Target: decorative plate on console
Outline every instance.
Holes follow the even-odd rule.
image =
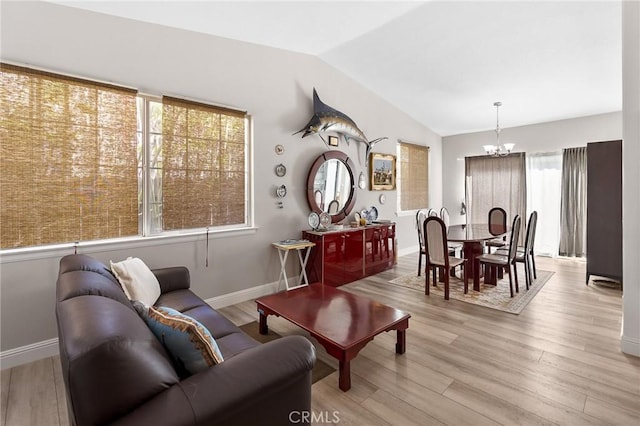
[[[369,211],[369,215],[368,220],[371,222],[376,221],[378,217],[378,211],[376,207],[372,205]]]
[[[320,223],[320,218],[318,214],[313,211],[309,214],[308,218],[308,222],[311,228],[315,230],[316,229],[317,229]]]
[[[320,224],[321,227],[327,228],[331,223],[331,218],[329,214],[325,212],[321,212],[319,216]]]

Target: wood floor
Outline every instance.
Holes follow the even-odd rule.
[[[592,425],[640,425],[640,359],[622,354],[620,348],[622,299],[620,290],[584,284],[585,268],[583,262],[564,259],[537,258],[537,268],[556,272],[521,315],[513,315],[453,300],[448,301],[387,283],[394,278],[417,269],[417,255],[401,257],[396,268],[341,288],[410,312],[412,316],[407,334],[407,351],[403,356],[394,353],[395,333],[379,335],[365,347],[351,364],[352,389],[345,393],[337,388],[337,373],[332,374],[313,385],[312,407],[318,424],[363,425],[391,424],[402,425],[508,425],[523,424]],[[58,357],[53,357],[2,372],[2,400],[0,425],[68,425]],[[220,310],[238,325],[258,318],[254,302],[245,302]],[[269,317],[269,326],[280,335],[305,333],[281,318]],[[318,356],[331,365],[338,363],[316,344]]]

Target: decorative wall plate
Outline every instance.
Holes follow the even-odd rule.
[[[276,194],[279,198],[283,198],[286,196],[287,192],[286,186],[284,185],[280,185],[276,190]]]
[[[285,176],[286,172],[286,167],[282,164],[278,164],[275,169],[275,173],[278,177],[282,177]]]
[[[281,155],[283,154],[285,150],[283,145],[279,144],[275,146],[275,150],[276,154]]]
[[[384,204],[386,201],[386,195],[384,194],[380,194],[379,199],[380,204]]]
[[[320,219],[318,214],[313,211],[309,214],[308,218],[308,222],[311,228],[315,230],[316,229],[317,229],[320,223]]]

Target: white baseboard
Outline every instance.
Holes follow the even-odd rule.
[[[248,300],[252,300],[267,295],[272,294],[278,291],[278,282],[273,282],[227,294],[207,299],[204,301],[215,309],[221,308],[243,302]],[[298,276],[292,277],[286,277],[293,282],[297,282]],[[284,284],[282,284],[280,290],[284,290]]]
[[[4,351],[0,353],[0,369],[4,370],[5,369],[11,368],[56,355],[59,353],[58,338],[55,338]]]
[[[4,370],[59,354],[58,339],[56,338],[0,352],[0,369]],[[257,298],[274,293],[278,290],[278,282],[273,282],[215,297],[206,300],[204,301],[215,309],[217,309]],[[288,278],[291,280],[298,280],[297,276]]]
[[[419,251],[419,249],[418,245],[416,245],[414,246],[409,247],[399,250],[398,251],[398,257],[401,257],[407,255],[412,254]]]
[[[637,356],[635,357],[640,357],[640,339],[629,337],[623,335],[621,339],[621,348],[622,352],[627,354]]]

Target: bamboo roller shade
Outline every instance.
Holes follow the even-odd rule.
[[[400,160],[401,210],[413,210],[423,208],[428,206],[428,162],[429,147],[406,143],[400,143]]]
[[[136,91],[5,64],[0,66],[0,248],[9,248],[137,235],[138,231],[138,197],[136,123]]]
[[[245,138],[245,112],[238,111],[171,98],[163,97],[163,162],[162,181],[163,227],[166,231],[198,227],[240,224],[245,222],[246,189]]]

